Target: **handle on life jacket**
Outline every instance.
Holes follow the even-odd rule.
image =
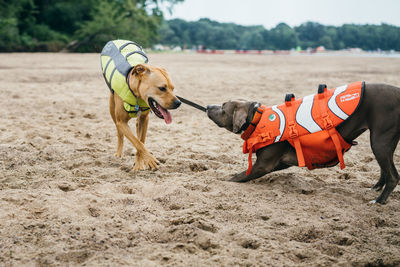
[[[293,107],[292,103],[296,100],[294,94],[286,94],[285,99],[285,105],[287,106],[288,116],[287,120],[288,120],[289,139],[292,139],[295,146],[296,153],[298,161],[298,166],[303,167],[305,166],[305,162],[303,153],[297,129],[296,130],[295,114],[293,111]]]
[[[286,94],[285,97],[285,103],[290,103],[290,102],[295,100],[295,95],[292,93],[288,94]]]
[[[327,85],[325,84],[319,84],[318,89],[318,94],[322,94],[326,92],[327,90]]]
[[[343,155],[343,151],[338,135],[339,134],[336,129],[337,128],[333,127],[333,123],[329,116],[327,109],[328,106],[327,103],[329,99],[326,97],[327,87],[325,84],[320,84],[318,87],[318,99],[321,116],[324,124],[323,129],[327,131],[329,134],[334,144],[338,158],[340,163],[341,169],[345,169],[345,165]]]
[[[243,147],[243,153],[249,153],[248,158],[248,168],[246,172],[246,175],[250,175],[252,168],[252,158],[253,148],[252,146],[250,150],[247,149],[247,141],[257,126],[257,125],[261,119],[263,113],[266,108],[266,107],[262,105],[258,107],[257,108],[252,120],[246,130],[242,133],[241,138],[245,141]]]

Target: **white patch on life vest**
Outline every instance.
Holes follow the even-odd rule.
[[[312,110],[314,98],[315,95],[311,95],[304,97],[296,113],[296,122],[301,126],[311,133],[314,133],[322,130],[319,125],[315,122],[312,116]]]
[[[352,93],[354,94],[349,94],[341,96],[340,98],[340,102],[345,102],[353,100],[357,98],[361,98],[360,97],[359,93]]]
[[[337,105],[336,100],[337,96],[346,90],[348,86],[346,85],[338,87],[337,87],[334,92],[334,93],[330,99],[329,98],[328,105],[329,109],[338,117],[343,120],[345,120],[349,117],[348,116],[343,110],[339,109],[341,108]]]
[[[286,120],[285,122],[285,117],[283,113],[280,109],[277,108],[277,105],[275,105],[271,107],[272,110],[278,114],[280,123],[279,127],[280,135],[275,138],[274,142],[279,142],[283,134],[285,128]]]

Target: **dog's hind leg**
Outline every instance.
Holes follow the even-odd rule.
[[[371,190],[379,192],[380,191],[381,191],[385,184],[385,175],[382,171],[380,177],[380,178],[376,184],[371,188]]]
[[[122,155],[124,139],[124,136],[122,132],[117,126],[116,116],[115,105],[114,94],[112,93],[110,93],[109,104],[109,108],[110,114],[113,120],[117,130],[118,143],[117,146],[117,151],[115,154],[116,157],[121,157]]]
[[[375,203],[375,202],[383,204],[387,201],[388,197],[397,185],[399,181],[399,175],[394,164],[393,159],[393,155],[400,137],[394,132],[395,126],[394,129],[389,130],[383,134],[382,131],[378,134],[371,131],[371,146],[374,154],[379,165],[381,170],[381,174],[380,178],[378,182],[372,189],[377,189],[381,188],[385,185],[383,191],[379,197],[371,203]]]

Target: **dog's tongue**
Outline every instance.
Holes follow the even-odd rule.
[[[157,103],[157,107],[158,109],[162,114],[166,124],[170,124],[172,121],[172,117],[169,111],[165,109],[162,107]]]

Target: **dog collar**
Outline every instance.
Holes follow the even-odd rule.
[[[128,73],[127,78],[126,76],[126,81],[129,89],[133,96],[135,97],[136,101],[136,105],[134,105],[134,106],[130,104],[125,102],[127,104],[131,107],[128,112],[129,113],[138,113],[138,114],[142,111],[146,111],[150,109],[151,108],[146,105],[147,106],[140,106],[139,103],[139,99],[134,93],[131,87],[130,86],[130,77],[133,71],[133,67]],[[138,88],[139,90],[140,84],[140,80],[139,83]]]
[[[246,122],[244,123],[239,131],[235,133],[243,133],[249,126],[252,121],[253,118],[257,108],[260,106],[260,103],[256,102],[252,102],[250,106],[248,110],[249,110],[248,113],[246,120]]]
[[[130,86],[130,77],[132,74],[134,68],[132,68],[128,73],[126,79],[127,84],[129,89],[135,98],[137,99],[137,98],[132,89]]]
[[[248,126],[244,131],[241,136],[241,137],[243,140],[247,140],[251,135],[254,131],[261,118],[265,108],[264,106],[261,106],[257,103],[255,107],[254,106],[255,110],[252,121],[248,124]]]

